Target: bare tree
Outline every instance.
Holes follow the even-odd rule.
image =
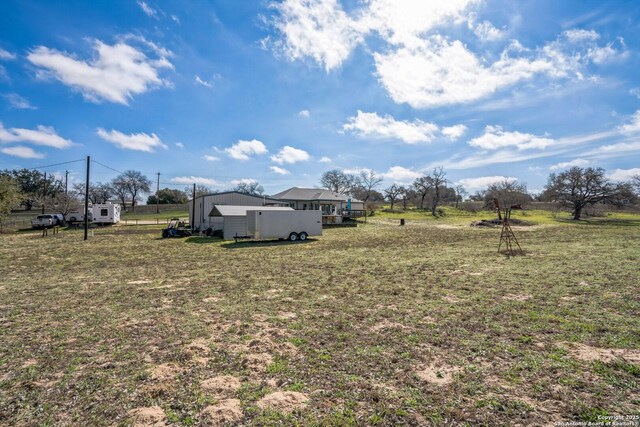
[[[413,195],[413,190],[409,187],[404,186],[400,186],[399,189],[399,196],[402,201],[403,206],[403,210],[405,210],[406,212],[407,207],[407,203],[411,198]]]
[[[398,199],[402,192],[401,186],[396,185],[398,184],[394,184],[384,190],[384,193],[386,197],[390,202],[390,208],[392,211],[395,203]]]
[[[341,194],[350,194],[354,189],[360,185],[360,181],[358,177],[351,174],[347,174],[340,170],[337,169],[324,172],[320,180],[322,187],[334,192]]]
[[[447,181],[445,177],[446,177],[446,173],[442,167],[434,169],[431,177],[433,185],[434,191],[434,195],[432,201],[432,205],[431,210],[432,216],[436,216],[436,211],[438,204],[440,200],[441,192],[442,188],[446,185]]]
[[[111,185],[112,184],[99,182],[89,186],[89,201],[93,204],[100,204],[105,203],[114,196],[115,193]],[[85,194],[85,185],[82,183],[74,183],[73,186],[73,192],[77,194],[79,197],[84,198]]]
[[[231,190],[252,195],[259,195],[257,196],[263,195],[264,191],[263,186],[256,181],[252,181],[248,182],[240,182]]]
[[[484,203],[484,208],[488,210],[494,210],[494,199],[498,200],[499,204],[502,209],[510,207],[510,206],[530,202],[532,198],[527,191],[526,184],[520,183],[515,180],[504,179],[504,180],[490,185],[484,192],[479,193]],[[502,219],[502,215],[500,210],[498,210],[498,215],[499,219]]]
[[[458,206],[459,202],[463,200],[464,196],[468,195],[468,193],[464,187],[460,185],[455,186],[456,199],[456,203],[455,207],[458,208]]]
[[[150,192],[151,185],[151,181],[144,175],[141,172],[133,170],[127,170],[112,181],[112,185],[116,193],[122,200],[124,206],[125,198],[121,194],[121,190],[125,189],[125,194],[131,197],[131,202],[132,210],[135,210],[136,203],[140,198],[141,194]]]
[[[426,197],[429,192],[433,187],[433,178],[428,175],[426,176],[420,177],[415,180],[412,185],[420,199],[420,203],[419,208],[424,210],[424,201]]]
[[[196,184],[195,196],[198,197],[205,195],[210,194],[217,192],[206,186],[201,184]],[[192,186],[189,186],[185,187],[184,191],[188,196],[191,199],[193,196],[193,188]]]
[[[359,181],[359,188],[362,194],[361,197],[364,202],[367,202],[375,191],[383,179],[376,174],[374,170],[364,170],[360,172]]]
[[[126,210],[126,204],[128,193],[128,189],[127,184],[125,180],[119,176],[115,178],[111,181],[111,188],[114,194],[120,201],[122,205],[122,209]]]

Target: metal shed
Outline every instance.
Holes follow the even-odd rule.
[[[259,196],[247,194],[235,191],[230,191],[197,196],[194,203],[193,199],[189,202],[190,220],[193,225],[194,223],[196,229],[205,230],[210,227],[216,229],[220,229],[216,224],[221,222],[219,219],[213,218],[208,215],[211,211],[214,205],[256,206],[288,206],[288,203],[263,196]]]
[[[248,232],[247,227],[247,211],[252,210],[269,210],[292,211],[293,209],[289,207],[263,206],[262,207],[250,206],[220,205],[214,205],[209,215],[212,219],[211,223],[214,230],[222,230],[224,240],[232,240],[236,236],[246,236]]]

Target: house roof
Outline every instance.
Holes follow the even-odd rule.
[[[285,200],[319,201],[340,201],[347,202],[350,198],[352,202],[358,203],[362,201],[344,194],[339,193],[324,189],[293,187],[270,197],[274,199]]]
[[[218,217],[221,216],[246,216],[248,211],[263,211],[267,210],[274,211],[272,210],[281,211],[290,211],[294,209],[287,207],[259,206],[248,206],[226,205],[214,205],[209,215]]]

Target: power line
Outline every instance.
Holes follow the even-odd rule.
[[[122,174],[123,172],[106,165],[99,162],[95,160],[91,160],[92,162],[104,167],[118,173]]]
[[[76,160],[64,162],[48,165],[41,166],[30,168],[25,168],[28,169],[42,169],[56,166],[74,163],[81,162],[85,161],[85,159],[78,159],[80,160]]]

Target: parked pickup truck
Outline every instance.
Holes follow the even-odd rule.
[[[52,227],[58,224],[58,219],[55,215],[51,214],[43,214],[45,215],[40,215],[30,221],[33,229],[46,228]]]

